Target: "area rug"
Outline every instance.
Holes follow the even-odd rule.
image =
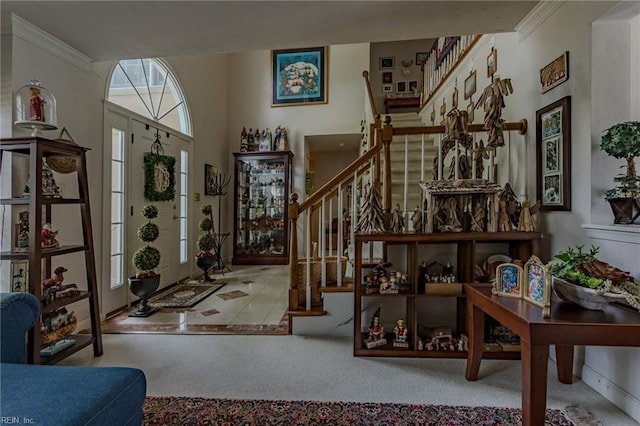
[[[215,292],[223,287],[226,283],[217,281],[209,283],[204,283],[196,281],[191,281],[175,285],[160,293],[149,298],[148,303],[156,307],[163,308],[191,308]]]
[[[471,425],[480,426],[515,425],[522,424],[522,414],[520,409],[512,408],[451,406],[380,403],[332,402],[306,401],[220,399],[177,397],[159,397],[147,396],[143,407],[144,415],[143,425],[238,425],[301,426],[320,425],[343,426],[361,425],[374,426],[407,425]],[[562,426],[576,426],[561,410],[547,409],[545,425]]]

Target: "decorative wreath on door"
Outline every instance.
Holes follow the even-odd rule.
[[[174,199],[175,195],[175,163],[176,159],[173,157],[151,153],[146,153],[144,157],[145,167],[145,182],[144,195],[147,200],[152,201],[170,201]]]

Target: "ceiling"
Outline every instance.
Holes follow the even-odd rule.
[[[357,43],[371,43],[435,38],[450,35],[510,32],[533,8],[538,1],[265,1],[61,1],[7,1],[1,0],[0,11],[4,18],[13,13],[76,49],[96,61],[103,61],[147,57],[166,57]],[[308,141],[310,151],[350,150],[359,143],[359,135],[325,136]]]
[[[2,15],[14,13],[24,19],[97,61],[145,57],[164,57],[298,47],[423,39],[449,35],[492,33],[513,31],[516,26],[538,2],[532,1],[252,1],[6,1],[0,1]]]

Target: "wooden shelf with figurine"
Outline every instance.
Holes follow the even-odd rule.
[[[28,181],[21,194],[3,194],[0,204],[12,206],[16,219],[11,251],[0,252],[0,259],[12,261],[12,291],[27,291],[35,295],[41,302],[41,316],[27,336],[27,362],[34,364],[52,364],[92,344],[94,356],[100,356],[103,352],[99,315],[98,292],[91,220],[86,162],[87,148],[74,144],[32,136],[32,137],[0,139],[0,168],[7,167],[14,178]],[[73,237],[61,236],[55,225],[63,213],[58,206],[77,206],[80,213],[81,237],[75,237],[80,241],[67,241]],[[81,275],[85,276],[80,284],[65,281],[64,274],[68,269],[57,262],[60,257],[72,253],[83,253],[86,267]],[[76,302],[83,302],[88,304],[91,327],[90,334],[72,336],[77,326],[76,314],[66,307]],[[71,190],[79,195],[65,199],[55,181],[53,171],[60,173],[76,173],[78,187]],[[21,157],[27,158],[28,169],[24,171],[14,159]],[[3,152],[9,152],[14,155],[4,157]]]
[[[540,232],[445,232],[423,233],[416,232],[394,233],[363,233],[355,235],[354,302],[354,356],[422,357],[431,358],[467,358],[467,319],[465,295],[462,284],[476,282],[477,256],[480,246],[486,244],[499,247],[513,259],[529,259],[531,255],[539,252]],[[363,243],[382,242],[390,254],[396,252],[405,264],[392,266],[362,263]],[[450,298],[454,307],[454,312],[447,312],[447,317],[453,317],[454,325],[445,327],[425,327],[425,312],[431,314],[428,305],[436,299]],[[455,250],[455,255],[451,262],[457,271],[447,262],[439,265],[420,264],[419,257],[425,253],[438,254],[444,245]],[[519,359],[519,351],[509,351],[500,347],[499,351],[485,350],[483,358],[502,359]],[[389,284],[391,275],[401,282],[406,281],[405,287],[392,294],[385,294],[380,289]],[[378,300],[381,304],[373,315],[369,310]],[[397,329],[403,329],[404,337],[399,339],[397,335]],[[379,343],[384,337],[385,343]]]

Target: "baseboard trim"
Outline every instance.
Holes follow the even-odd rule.
[[[640,423],[640,400],[621,388],[610,380],[586,365],[582,365],[582,381],[591,387],[619,408],[636,421]]]

